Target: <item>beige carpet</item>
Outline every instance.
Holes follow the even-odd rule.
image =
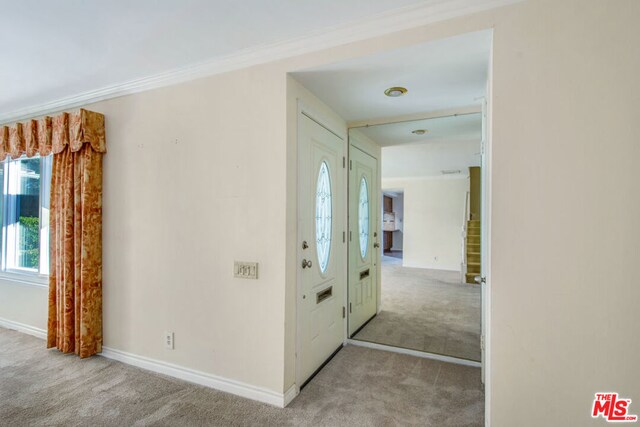
[[[146,371],[100,357],[81,360],[76,357],[45,349],[43,340],[0,328],[0,425],[5,426],[225,426],[392,426],[396,425],[437,426],[483,426],[484,397],[479,379],[479,369],[352,346],[345,347],[309,384],[287,408],[281,409]]]
[[[480,336],[481,298],[479,286],[461,283],[460,273],[445,271],[402,267],[402,260],[383,255],[382,274],[381,312],[354,337],[355,339],[480,361]]]

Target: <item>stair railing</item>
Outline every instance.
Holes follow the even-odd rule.
[[[463,220],[462,231],[462,252],[461,279],[462,284],[466,281],[467,263],[467,250],[466,252],[467,245],[468,223],[470,219],[470,193],[468,190],[465,195],[465,204]]]

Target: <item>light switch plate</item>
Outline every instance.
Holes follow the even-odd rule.
[[[252,262],[234,261],[234,277],[238,278],[253,279],[258,279],[258,262]]]

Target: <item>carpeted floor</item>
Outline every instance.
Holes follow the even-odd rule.
[[[46,350],[42,340],[13,331],[0,328],[0,425],[13,426],[225,426],[229,425],[276,426],[378,426],[409,425],[432,426],[483,426],[484,396],[481,385],[479,369],[352,346],[345,347],[307,386],[287,408],[281,409],[146,371],[100,357],[81,360],[71,355],[64,355],[55,350]]]
[[[383,255],[382,270],[382,289],[381,312],[354,337],[355,339],[480,361],[480,336],[481,298],[479,286],[461,283],[460,273],[445,271],[402,267],[402,260]]]

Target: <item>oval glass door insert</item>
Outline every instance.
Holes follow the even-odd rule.
[[[320,166],[317,180],[316,197],[316,215],[315,219],[316,231],[316,244],[317,254],[320,271],[323,273],[327,270],[331,246],[332,224],[332,201],[331,182],[327,163],[323,161]]]
[[[366,257],[368,251],[369,231],[369,199],[367,182],[365,177],[363,176],[360,183],[359,200],[359,206],[358,217],[360,252],[363,259]]]

